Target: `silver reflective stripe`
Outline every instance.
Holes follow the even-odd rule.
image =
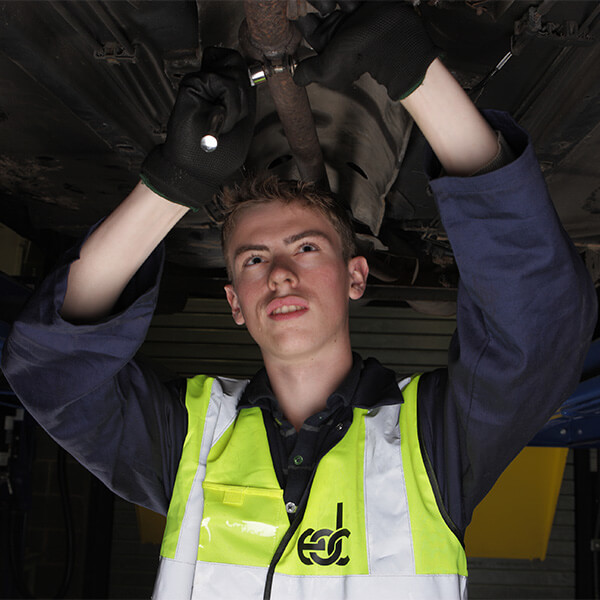
[[[247,380],[214,379],[204,425],[198,465],[187,502],[184,516],[180,529],[175,558],[170,560],[162,557],[152,596],[153,600],[184,600],[191,597],[192,586],[198,550],[198,543],[203,513],[204,501],[202,486],[205,477],[207,458],[212,446],[223,434],[236,418],[238,400],[247,384]],[[178,589],[180,593],[173,593],[172,585]]]
[[[192,600],[216,600],[221,599],[225,600],[246,599],[252,599],[261,600],[263,597],[268,567],[258,567],[233,565],[218,563],[203,562],[198,564],[194,580],[194,592],[192,596]],[[297,597],[292,595],[292,599]]]
[[[467,600],[466,584],[466,577],[454,575],[409,575],[399,576],[353,575],[342,577],[312,576],[295,577],[277,574],[274,576],[271,600],[303,599],[318,600],[364,600],[368,599],[391,600]],[[228,598],[244,597],[231,595]]]
[[[249,380],[240,380],[220,378],[215,379],[211,394],[211,404],[216,405],[218,412],[218,419],[214,429],[212,440],[208,440],[211,446],[215,444],[234,421],[237,415],[237,408],[238,402]]]
[[[158,600],[164,600],[176,598],[180,600],[186,600],[192,597],[192,587],[195,568],[195,564],[185,563],[166,558],[161,556],[153,591],[152,598]]]
[[[307,576],[297,577],[275,573],[271,596],[273,600],[307,599],[314,600],[362,600],[373,598],[380,600],[396,599],[425,600],[466,600],[466,577],[452,575],[404,575],[396,576],[356,575],[341,577],[319,576]],[[262,599],[266,568],[261,568],[203,562],[197,571],[194,586],[193,600],[213,600]]]
[[[399,415],[400,405],[392,405],[375,408],[365,416],[365,457],[364,472],[365,522],[368,551],[369,572],[375,575],[390,575],[415,572],[415,566],[407,495],[403,472],[400,445]]]
[[[402,392],[411,381],[413,377],[408,377],[403,379],[398,382],[398,386],[400,390]]]
[[[180,534],[176,552],[175,559],[185,562],[195,561],[198,549],[198,543],[202,519],[204,499],[202,485],[205,477],[207,458],[212,446],[235,420],[237,403],[223,401],[232,393],[227,393],[224,388],[227,383],[236,384],[238,388],[243,386],[246,382],[221,382],[215,378],[211,390],[211,395],[203,431],[198,468],[196,472],[186,507],[184,518],[180,530]]]

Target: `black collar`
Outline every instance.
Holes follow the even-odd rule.
[[[353,364],[351,370],[335,392],[328,398],[326,409],[319,414],[319,420],[323,420],[341,405],[365,408],[374,408],[378,406],[403,403],[402,395],[398,388],[396,374],[373,358],[362,359],[357,353],[353,353]],[[257,406],[272,413],[275,419],[281,422],[285,420],[271,387],[266,369],[264,367],[251,379],[238,403],[238,409],[242,409]]]

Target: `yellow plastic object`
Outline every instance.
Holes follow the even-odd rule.
[[[568,452],[567,448],[548,448],[526,447],[511,463],[475,511],[472,522],[467,529],[465,539],[467,556],[474,557],[525,559],[545,559],[547,548]]]
[[[136,505],[136,512],[140,536],[140,540],[142,543],[161,544],[162,539],[166,522],[166,517],[150,510]]]

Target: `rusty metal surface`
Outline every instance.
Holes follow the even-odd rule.
[[[296,86],[290,74],[285,72],[279,73],[268,79],[269,88],[275,104],[293,155],[297,163],[301,179],[313,181],[324,187],[328,187],[322,151],[318,140],[313,116],[307,95],[305,90]]]
[[[291,24],[287,17],[287,3],[280,0],[244,0],[244,6],[251,44],[265,57],[272,59],[283,56],[285,54],[291,54],[296,50],[301,38],[299,31]]]
[[[273,74],[268,79],[268,85],[292,153],[297,164],[301,179],[315,182],[325,188],[329,188],[322,152],[317,135],[313,116],[305,88],[297,87],[287,69]],[[241,42],[247,53],[254,58],[266,59],[272,63],[294,53],[301,39],[298,31],[287,18],[288,3],[277,0],[258,1],[254,0],[245,0],[244,5],[247,22],[247,29],[241,29]]]

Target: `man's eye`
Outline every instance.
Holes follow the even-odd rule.
[[[304,253],[307,252],[312,252],[317,250],[317,248],[314,244],[306,243],[300,247],[300,252]]]
[[[250,266],[262,263],[263,261],[262,257],[256,256],[252,256],[245,261],[244,265],[246,266]]]

